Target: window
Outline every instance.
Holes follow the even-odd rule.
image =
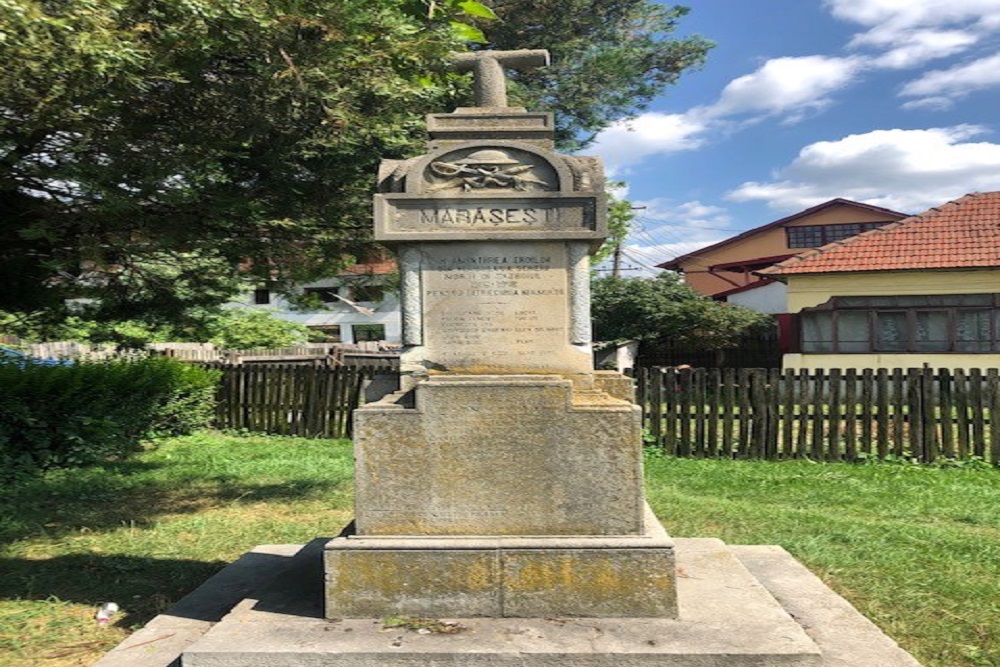
[[[899,353],[1000,352],[1000,295],[989,294],[961,295],[887,296],[879,297],[835,297],[826,304],[802,312],[801,327],[802,351],[808,353],[852,353],[895,352]]]
[[[321,302],[326,304],[340,302],[337,296],[338,288],[332,287],[321,287],[319,288],[304,288],[304,294],[308,297],[319,300]]]
[[[338,343],[341,342],[341,329],[339,325],[322,325],[318,326],[311,326],[310,329],[322,335],[324,339],[320,342]]]
[[[839,224],[795,226],[786,228],[787,244],[789,248],[815,248],[877,228],[890,223],[890,220],[880,222],[870,222]]]
[[[254,289],[253,300],[254,305],[266,305],[270,303],[270,290],[264,288]]]
[[[376,303],[381,302],[384,298],[384,288],[379,285],[356,285],[351,287],[351,300],[358,302],[369,302]]]
[[[352,330],[354,342],[377,341],[385,340],[385,329],[384,325],[378,324],[360,324],[352,326]]]

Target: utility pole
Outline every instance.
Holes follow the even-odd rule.
[[[620,242],[615,245],[613,253],[612,276],[614,278],[619,278],[621,273],[622,248]]]

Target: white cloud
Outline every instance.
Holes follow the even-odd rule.
[[[931,60],[945,57],[963,52],[977,41],[976,37],[966,32],[958,31],[914,31],[906,36],[905,41],[900,40],[901,43],[892,42],[890,50],[871,60],[872,66],[893,69],[903,69],[916,67]]]
[[[985,132],[984,128],[971,125],[919,130],[882,130],[848,136],[836,141],[817,142],[802,149],[795,160],[776,174],[774,180],[767,182],[746,182],[726,196],[733,201],[765,201],[776,210],[795,210],[815,205],[836,197],[844,197],[906,212],[917,212],[974,191],[1000,190],[1000,144],[966,141]]]
[[[869,29],[854,36],[851,42],[852,47],[883,49],[887,52],[875,62],[880,66],[897,68],[917,66],[929,60],[958,53],[979,42],[985,36],[1000,27],[1000,0],[824,0],[834,17],[859,24]]]
[[[862,64],[861,60],[854,58],[841,58],[815,55],[800,57],[783,57],[770,60],[754,72],[731,81],[722,92],[718,101],[705,110],[709,117],[721,117],[745,114],[756,114],[767,115],[792,113],[797,115],[804,111],[823,107],[829,103],[828,94],[844,87],[852,81]]]
[[[974,91],[1000,85],[1000,54],[998,54],[946,69],[930,71],[905,85],[899,95],[910,97],[943,97],[960,98]]]
[[[725,208],[704,204],[697,200],[678,203],[666,198],[656,198],[633,203],[640,208],[632,232],[627,240],[626,253],[634,257],[645,258],[647,264],[654,265],[712,244],[732,235],[732,219]]]
[[[690,114],[671,114],[651,112],[639,116],[631,120],[618,122],[600,133],[588,152],[601,156],[609,173],[612,177],[622,169],[640,162],[649,156],[693,149],[702,144],[701,134],[706,130],[705,124]]]
[[[704,142],[708,132],[722,125],[731,117],[743,117],[744,122],[781,114],[785,121],[793,122],[809,111],[824,107],[830,102],[828,95],[850,83],[861,64],[860,59],[817,56],[781,58],[770,60],[753,73],[729,82],[714,105],[694,108],[683,114],[673,114],[654,112],[642,114],[633,119],[616,123],[600,133],[589,151],[602,157],[611,178],[620,177],[624,170],[652,156],[699,148]]]

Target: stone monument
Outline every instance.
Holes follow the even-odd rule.
[[[605,235],[603,180],[598,160],[554,153],[551,116],[506,106],[504,69],[545,65],[545,51],[462,54],[457,66],[475,72],[477,106],[429,117],[429,152],[417,158],[383,163],[375,203],[376,238],[397,247],[402,275],[405,347],[399,390],[355,413],[356,517],[340,536],[306,545],[265,545],[246,555],[111,652],[97,667],[183,667],[378,667],[519,665],[523,667],[920,667],[912,658],[777,546],[730,547],[715,539],[671,539],[644,503],[639,413],[628,378],[591,367],[588,256]]]
[[[330,541],[325,552],[327,617],[407,615],[515,617],[536,616],[673,617],[677,613],[673,544],[644,505],[639,410],[632,402],[628,378],[594,371],[590,346],[589,255],[606,237],[604,179],[598,160],[557,154],[553,149],[551,116],[507,107],[503,68],[540,66],[548,59],[544,51],[468,53],[458,65],[476,72],[477,107],[429,117],[429,153],[416,158],[383,163],[375,203],[375,239],[397,246],[401,274],[404,333],[401,391],[355,412],[356,516],[352,532]]]

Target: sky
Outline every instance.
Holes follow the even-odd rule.
[[[632,202],[638,216],[624,249],[623,276],[649,275],[652,267],[674,257],[838,197],[881,206],[905,213],[918,213],[971,192],[1000,190],[1000,0],[677,0],[692,10],[680,23],[678,37],[697,33],[716,43],[702,68],[685,74],[637,118],[607,128],[584,153],[602,156],[610,178],[626,183],[621,194]]]

